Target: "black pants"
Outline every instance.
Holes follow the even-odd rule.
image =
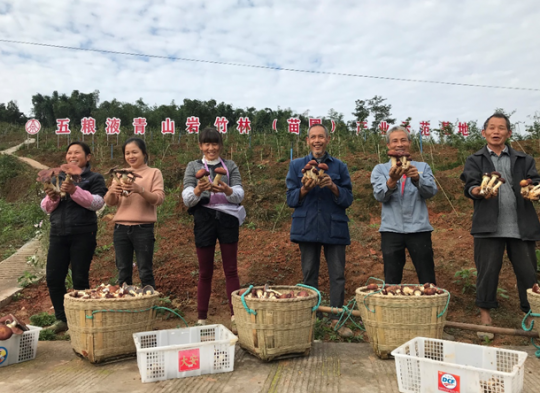
[[[477,289],[476,305],[479,307],[489,309],[498,307],[497,297],[496,299],[500,271],[502,266],[505,247],[517,279],[517,284],[520,301],[520,307],[523,312],[527,312],[531,309],[527,299],[526,290],[532,287],[536,281],[536,265],[535,242],[511,238],[474,238],[474,256],[477,272],[476,291]]]
[[[431,283],[436,284],[433,253],[431,237],[431,232],[423,232],[407,234],[403,234],[391,232],[381,232],[381,247],[383,255],[385,282],[389,284],[400,284],[402,280],[403,272],[406,261],[405,249],[408,249],[410,255],[418,277],[419,283]]]
[[[154,236],[154,223],[150,224],[132,225],[129,226],[117,224],[116,223],[113,238],[116,257],[116,264],[118,271],[118,282],[120,286],[124,283],[129,285],[133,284],[132,278],[133,272],[133,256],[135,252],[140,281],[142,286],[150,285],[155,289],[155,282],[153,272],[153,256],[155,239]]]
[[[89,272],[90,266],[96,246],[96,232],[61,236],[50,236],[49,253],[48,251],[46,270],[46,280],[50,296],[55,312],[56,319],[67,322],[64,307],[64,296],[66,292],[65,282],[68,272],[69,265],[71,264],[73,287],[78,290],[89,289]]]
[[[298,244],[301,252],[301,261],[303,277],[303,283],[318,289],[318,283],[321,249],[324,245],[324,252],[328,267],[330,286],[330,306],[340,308],[344,305],[345,285],[345,278],[344,274],[345,266],[345,253],[346,245],[336,245],[306,242]],[[334,319],[338,319],[338,314],[331,314],[330,318]]]

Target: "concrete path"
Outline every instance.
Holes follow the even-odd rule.
[[[339,392],[344,393],[398,393],[395,365],[393,360],[380,360],[373,353],[369,344],[315,342],[310,356],[269,363],[264,363],[236,347],[234,372],[147,383],[141,382],[136,360],[132,359],[105,365],[94,365],[74,355],[69,342],[39,342],[37,358],[33,360],[0,368],[0,391],[12,393],[132,393],[145,392],[158,393],[187,392],[208,393],[213,392],[256,393],[260,392],[283,393]],[[534,357],[532,347],[520,347],[515,349],[528,352],[529,356],[526,362],[523,393],[538,393],[540,389],[540,361]]]
[[[30,271],[37,276],[42,277],[43,272],[39,271],[32,271],[32,269],[27,263],[27,258],[33,255],[40,253],[40,241],[36,238],[27,243],[14,254],[0,263],[0,308],[10,302],[13,295],[23,290],[18,284],[18,278],[22,276],[25,271]],[[7,154],[11,155],[21,147],[25,145],[35,143],[34,139],[29,138],[24,142],[16,146],[0,152],[0,154]],[[16,157],[20,160],[38,170],[49,168],[34,160],[23,157]]]

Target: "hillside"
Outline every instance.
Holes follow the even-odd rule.
[[[285,205],[285,177],[288,170],[288,140],[273,145],[269,137],[254,139],[251,150],[245,142],[231,136],[226,143],[224,156],[232,159],[239,165],[246,193],[245,206],[248,216],[240,232],[239,256],[239,270],[241,285],[294,284],[301,282],[300,255],[297,245],[289,241],[290,217],[292,210]],[[473,240],[469,233],[472,213],[472,202],[463,195],[462,183],[459,179],[465,158],[475,149],[425,143],[423,155],[416,149],[412,153],[413,159],[428,162],[434,171],[440,191],[428,204],[431,222],[434,228],[433,241],[438,284],[452,293],[448,319],[459,322],[478,323],[479,319],[474,302],[474,276],[456,283],[455,273],[466,275],[474,267],[472,246]],[[191,323],[196,319],[196,298],[198,271],[193,234],[193,225],[180,196],[184,169],[188,162],[199,155],[195,139],[187,137],[179,143],[164,144],[151,150],[151,166],[158,166],[163,172],[167,191],[165,204],[159,208],[156,232],[155,273],[158,290],[183,312]],[[355,144],[344,138],[331,142],[330,151],[348,164],[353,184],[354,203],[348,211],[352,244],[347,250],[346,280],[346,299],[352,298],[356,288],[365,284],[369,277],[383,278],[383,268],[378,229],[380,222],[380,207],[373,197],[369,178],[371,170],[379,161],[379,155],[373,146]],[[115,210],[107,208],[100,224],[96,254],[91,269],[91,284],[114,282],[116,273],[112,240],[113,225],[110,220]],[[499,286],[501,290],[500,308],[493,313],[494,325],[502,327],[520,328],[523,316],[519,311],[516,283],[510,262],[505,258]],[[51,308],[45,282],[25,288],[21,299],[0,310],[0,314],[13,310],[28,316]],[[216,257],[210,320],[218,322],[227,322],[227,312],[224,275],[221,268],[219,251]],[[31,157],[46,165],[56,166],[64,160],[63,148],[58,149],[55,139],[39,148],[31,147],[18,151],[19,155]],[[114,158],[110,159],[110,147],[96,144],[93,169],[103,173],[115,165],[122,165],[120,145],[113,145]],[[515,142],[513,147],[538,156],[538,140]],[[1,197],[12,202],[23,196],[27,190],[26,186],[2,192]],[[526,339],[498,336],[494,344],[528,344]],[[478,342],[474,332],[452,331],[461,341]],[[406,266],[404,282],[417,283],[413,266],[409,261]],[[321,269],[320,287],[323,292],[328,292],[328,278],[324,263]],[[295,157],[305,154],[306,150],[302,143],[293,144]],[[28,185],[33,181],[28,173],[26,180],[16,183]],[[381,160],[385,160],[384,145],[380,143]]]

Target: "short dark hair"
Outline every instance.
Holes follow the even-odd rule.
[[[309,138],[309,133],[311,129],[318,126],[323,128],[325,130],[325,134],[328,139],[329,135],[329,131],[326,126],[321,123],[315,123],[317,124],[313,124],[308,128],[307,135]]]
[[[131,137],[126,140],[122,147],[122,151],[125,161],[125,150],[127,145],[131,143],[135,143],[139,148],[143,154],[145,158],[145,163],[147,163],[149,159],[145,142],[142,139],[134,137]]]
[[[223,146],[223,141],[222,136],[216,128],[212,127],[205,127],[199,134],[199,138],[198,136],[199,142],[200,144],[207,143],[215,143],[219,145],[219,146]]]
[[[89,155],[91,155],[91,151],[89,146],[84,142],[80,141],[73,141],[75,142],[71,142],[67,147],[66,152],[69,151],[70,147],[74,145],[79,145],[83,150],[86,156]]]
[[[508,132],[509,131],[511,131],[511,124],[509,119],[505,114],[498,112],[496,112],[488,118],[485,122],[483,126],[483,130],[486,130],[490,119],[495,117],[496,118],[500,118],[505,119]]]

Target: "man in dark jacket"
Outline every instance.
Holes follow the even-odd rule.
[[[464,195],[474,200],[474,209],[471,233],[474,237],[474,255],[477,272],[477,292],[476,305],[480,307],[481,319],[482,324],[491,325],[490,309],[498,307],[496,296],[500,271],[505,247],[516,276],[521,310],[527,313],[530,309],[526,292],[536,281],[536,266],[535,241],[540,240],[540,224],[532,202],[523,198],[519,182],[524,179],[531,179],[534,184],[540,183],[540,178],[535,166],[535,160],[530,156],[513,149],[505,143],[511,135],[510,121],[504,114],[496,113],[487,119],[483,126],[482,135],[486,138],[487,145],[467,159],[461,179],[465,184]],[[495,195],[484,195],[480,192],[483,173],[499,172],[506,181]]]
[[[330,140],[329,132],[326,127],[319,123],[310,127],[308,131],[307,144],[311,151],[309,155],[292,161],[286,178],[287,188],[287,202],[290,207],[295,209],[291,228],[291,241],[299,244],[304,284],[317,288],[319,271],[321,248],[324,247],[324,252],[328,267],[330,283],[330,306],[340,308],[344,305],[345,285],[344,271],[345,267],[345,247],[350,244],[350,239],[346,209],[353,203],[352,186],[347,167],[343,162],[329,155],[326,151],[326,147]],[[328,169],[319,180],[303,178],[302,170],[310,160],[328,164]],[[352,331],[344,326],[337,330],[342,337],[352,337]],[[332,315],[332,327],[336,327],[338,320],[336,315]]]

